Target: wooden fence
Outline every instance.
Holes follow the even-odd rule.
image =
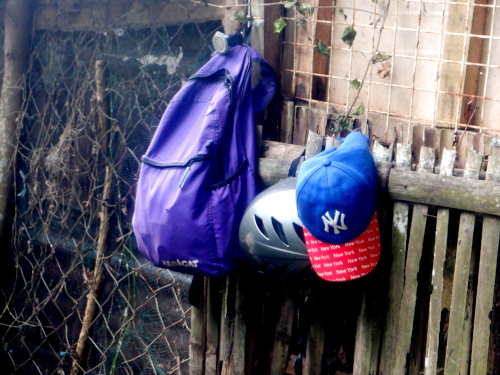
[[[498,374],[499,332],[496,290],[497,260],[500,232],[500,153],[498,140],[479,134],[416,126],[411,129],[411,144],[396,143],[383,145],[372,136],[372,150],[377,163],[380,186],[379,213],[383,248],[382,259],[376,270],[365,278],[348,283],[327,283],[313,276],[306,280],[265,280],[249,271],[222,280],[205,280],[205,304],[199,309],[193,309],[191,340],[191,374],[389,374],[398,375],[473,374]],[[300,116],[310,108],[287,108],[285,103],[283,112],[292,114],[293,123],[283,136],[290,141],[308,138],[305,146],[266,141],[261,146],[260,173],[264,187],[271,185],[287,175],[289,163],[306,148],[306,158],[320,151],[325,138],[311,130],[311,123],[299,123],[313,116]],[[317,112],[314,120],[324,121],[326,115]],[[327,137],[327,144],[336,141]]]

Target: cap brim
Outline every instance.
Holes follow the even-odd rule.
[[[380,258],[381,248],[380,236],[377,213],[376,213],[365,231],[353,241],[340,245],[330,244],[319,241],[312,236],[304,226],[304,233],[307,249],[313,270],[323,279],[332,282],[342,282],[357,279],[370,273],[377,265]]]

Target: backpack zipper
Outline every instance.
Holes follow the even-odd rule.
[[[142,157],[142,161],[147,164],[155,167],[162,168],[185,168],[184,174],[181,178],[179,185],[179,188],[182,188],[192,165],[196,162],[199,162],[207,160],[210,158],[210,154],[197,154],[192,157],[186,162],[157,162],[145,156]]]
[[[214,82],[223,82],[225,86],[228,91],[231,103],[233,101],[234,97],[233,88],[233,79],[229,72],[225,69],[218,71],[207,74],[200,74],[192,76],[187,80],[211,80]]]

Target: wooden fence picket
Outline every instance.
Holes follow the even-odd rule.
[[[376,305],[380,297],[379,283],[371,283],[366,286],[362,296],[361,309],[358,319],[355,346],[353,370],[353,375],[375,374],[378,368],[381,333],[381,316],[379,316]],[[393,158],[393,145],[387,148],[381,145],[378,141],[373,142],[373,153],[374,159],[377,164],[391,162]]]
[[[393,360],[396,347],[396,340],[398,332],[398,320],[403,289],[404,281],[404,271],[406,255],[407,231],[409,212],[409,207],[408,203],[394,201],[392,232],[392,242],[391,246],[392,262],[389,281],[388,300],[388,307],[384,333],[383,337],[380,364],[381,373],[386,374],[392,374]],[[396,147],[396,166],[403,168],[410,169],[411,163],[411,145],[398,144]]]
[[[468,212],[462,212],[460,218],[459,231],[452,291],[452,296],[448,329],[444,375],[459,374],[465,364],[462,358],[463,355],[468,356],[467,350],[462,353],[464,345],[464,334],[466,338],[471,333],[464,322],[466,315],[467,299],[472,251],[472,244],[475,225],[475,214]],[[476,164],[472,152],[466,163],[466,177],[470,177],[470,179],[476,179],[479,175],[479,171],[480,165]]]
[[[427,329],[427,340],[424,367],[425,375],[435,375],[437,372],[437,367],[442,304],[442,299],[444,279],[443,273],[447,247],[449,219],[449,209],[445,208],[439,208],[437,215],[436,231],[433,262],[431,287],[432,291],[429,304],[429,315]],[[456,153],[454,150],[443,149],[440,174],[446,176],[452,176]]]
[[[404,275],[404,282],[399,317],[398,321],[394,362],[392,368],[393,375],[405,373],[406,359],[409,352],[413,330],[414,317],[417,295],[417,290],[418,284],[417,277],[420,266],[428,209],[428,205],[416,204],[413,208],[412,218],[410,230]],[[433,149],[426,147],[421,147],[419,166],[420,171],[431,172],[434,168],[435,153]]]
[[[470,375],[478,375],[488,373],[488,359],[491,331],[491,313],[493,305],[494,292],[496,273],[500,232],[500,218],[489,216],[485,216],[483,222],[482,237],[480,255],[478,280],[474,320],[474,325],[472,347]],[[493,147],[489,156],[489,161],[486,176],[488,180],[500,181],[500,147]]]

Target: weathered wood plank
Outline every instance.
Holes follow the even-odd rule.
[[[500,216],[500,195],[500,184],[496,182],[475,180],[468,180],[458,177],[448,177],[431,174],[426,174],[408,171],[401,169],[392,169],[388,177],[387,189],[392,199],[397,200],[401,200],[457,209],[468,211]],[[388,173],[383,169],[379,169],[379,173]]]
[[[306,147],[305,154],[305,158],[308,159],[312,157],[321,152],[323,145],[323,143],[324,137],[310,130],[308,130],[307,144]]]
[[[233,350],[234,322],[235,299],[236,287],[236,275],[231,275],[226,277],[223,292],[221,313],[220,334],[219,356],[219,360],[222,364],[222,373],[229,373],[231,356]]]
[[[247,328],[246,320],[247,298],[246,282],[245,275],[237,275],[238,280],[236,287],[235,309],[233,346],[232,361],[232,375],[242,375],[245,373],[246,359],[246,352],[247,348],[246,344]]]
[[[206,278],[207,304],[206,308],[207,312],[206,337],[205,372],[206,375],[217,375],[218,359],[219,334],[220,322],[220,312],[221,300],[219,297],[219,284],[217,280],[212,278]]]
[[[204,373],[205,357],[205,345],[206,341],[205,320],[205,314],[204,314],[206,306],[204,305],[199,308],[191,305],[191,330],[189,344],[190,361],[189,364],[189,375],[201,375]]]
[[[303,373],[309,375],[321,375],[322,360],[325,346],[325,322],[323,311],[316,310],[318,311],[311,312],[311,323],[309,329],[307,340],[306,355],[303,365],[304,371]]]
[[[475,295],[475,286],[470,281],[467,290],[467,295],[465,305],[462,340],[462,354],[460,364],[460,374],[466,374],[469,372],[470,365],[472,336],[472,320]],[[465,165],[465,178],[474,179],[478,178],[483,159],[482,154],[479,154],[472,150],[473,137],[469,136],[467,138],[467,144],[468,156]],[[478,255],[474,250],[471,254],[469,280],[475,280],[476,262]]]
[[[283,101],[281,109],[281,122],[280,137],[280,141],[288,144],[292,143],[293,139],[293,131],[295,110],[295,106],[293,101]]]
[[[462,340],[465,310],[471,253],[472,241],[474,226],[474,215],[469,213],[462,213],[460,220],[459,239],[455,268],[449,326],[445,365],[445,374],[455,374],[459,373],[460,362],[462,353]]]
[[[372,153],[375,161],[377,164],[382,163],[387,163],[392,161],[393,155],[394,143],[393,145],[392,143],[390,147],[385,147],[377,141],[375,141],[374,140]]]
[[[434,250],[432,277],[432,292],[430,297],[429,310],[429,315],[427,329],[427,336],[426,351],[424,367],[424,375],[435,375],[437,372],[437,367],[439,343],[439,337],[441,318],[442,298],[444,283],[444,277],[443,273],[446,254],[448,234],[449,216],[449,210],[444,208],[439,208],[437,215],[436,232]],[[441,166],[441,175],[448,176],[452,175],[456,155],[456,151],[444,149],[443,152]]]
[[[291,161],[298,157],[305,150],[304,146],[301,146],[272,141],[266,140],[262,140],[261,145],[261,149],[263,149],[262,156],[266,158],[281,160],[286,160]]]
[[[434,169],[435,161],[435,151],[433,148],[427,147],[421,147],[420,155],[420,159],[419,163],[417,167],[417,170],[421,172],[433,173]]]
[[[421,159],[420,156],[421,149],[424,144],[424,141],[425,127],[426,126],[417,124],[413,127],[412,132],[412,163],[417,164],[418,164]]]
[[[411,165],[411,145],[402,144],[398,144],[396,148],[396,166],[404,169],[408,169]]]
[[[467,64],[466,68],[465,79],[463,90],[464,97],[462,98],[461,109],[461,122],[464,123],[478,124],[471,116],[477,116],[476,119],[480,116],[475,110],[478,104],[477,100],[474,96],[478,95],[478,91],[480,79],[480,75],[482,74],[480,65],[483,54],[483,47],[485,42],[485,38],[469,38],[468,42],[469,46],[468,55],[466,61],[472,64]],[[472,19],[469,35],[484,35],[487,22],[487,7],[473,6],[469,12]],[[475,0],[473,5],[488,4],[487,0]],[[469,98],[467,95],[473,96]]]
[[[418,282],[417,277],[420,267],[420,262],[424,239],[428,208],[427,206],[418,204],[413,207],[413,211],[405,267],[403,292],[401,302],[396,341],[392,374],[401,374],[405,373],[407,355],[410,351],[411,340],[412,336],[416,302]],[[428,147],[421,147],[418,170],[432,171],[434,166],[435,156],[434,150]]]
[[[475,223],[475,215],[470,213],[465,212],[460,215],[460,220],[457,250],[453,282],[452,299],[451,304],[445,362],[445,375],[460,374],[460,366],[462,355],[465,311],[466,307],[471,257],[473,235]]]
[[[308,128],[312,131],[319,134],[319,135],[323,136],[325,135],[325,131],[327,119],[327,116],[325,111],[313,108],[309,110],[308,119]]]
[[[387,163],[378,165],[380,189],[387,192],[393,200],[400,200],[431,205],[487,214],[496,216],[500,215],[500,194],[500,183],[492,181],[470,180],[465,183],[465,179],[460,176],[466,172],[454,170],[454,177],[414,172],[399,168],[392,168]],[[270,186],[288,176],[290,161],[281,159],[261,158],[259,162],[259,172],[263,186]],[[441,171],[436,166],[435,171]]]
[[[470,44],[465,41],[467,29],[471,27],[467,6],[460,6],[455,3],[446,5],[445,16],[443,27],[445,33],[442,45],[441,58],[447,62],[442,62],[440,68],[440,75],[438,81],[438,91],[435,118],[444,127],[451,127],[460,121],[460,113],[461,97],[455,94],[463,93],[465,78],[465,70],[461,64],[452,63],[459,61],[463,61],[464,56],[468,56],[467,48]],[[464,0],[461,0],[457,3],[468,3]]]
[[[274,159],[264,158],[259,159],[259,173],[261,180],[262,185],[265,187],[269,187],[278,182],[282,179],[287,177],[290,167],[290,161]]]
[[[478,375],[488,373],[488,358],[491,330],[491,320],[490,316],[493,305],[494,292],[499,244],[500,230],[500,219],[489,216],[486,216],[483,221],[482,240],[480,253],[478,281],[476,298],[472,347],[470,375]],[[500,148],[493,147],[490,154],[487,175],[487,179],[499,180],[500,166]]]
[[[293,132],[293,144],[298,145],[305,145],[307,130],[308,108],[304,107],[295,107],[295,122]]]
[[[377,295],[379,285],[371,285],[379,283],[370,283],[363,291],[361,311],[358,319],[356,335],[353,371],[353,375],[374,374],[379,364],[378,358],[381,341],[381,317],[376,313]],[[393,145],[387,148],[381,145],[378,141],[374,141],[373,146],[373,154],[375,162],[391,162],[393,157]]]
[[[306,351],[306,357],[303,364],[304,373],[310,375],[321,375],[321,370],[322,360],[325,344],[325,315],[323,310],[326,308],[325,304],[316,300],[317,308],[311,310],[310,314],[311,318],[307,340]],[[306,157],[312,157],[321,150],[318,146],[319,140],[323,141],[323,137],[310,131],[306,147]],[[311,289],[311,297],[314,301],[316,295],[321,291],[317,289]]]
[[[380,369],[382,374],[391,374],[393,367],[393,357],[396,349],[401,299],[403,294],[404,279],[407,239],[407,230],[409,215],[409,208],[407,203],[400,202],[396,201],[394,204],[393,215],[391,252],[392,258],[391,270],[389,280],[388,303],[388,307],[385,327],[383,335],[380,362]],[[411,145],[397,144],[396,151],[396,165],[409,169],[411,164]]]
[[[275,338],[271,361],[271,369],[270,374],[284,374],[287,365],[288,355],[296,305],[288,287],[284,288],[283,298],[281,306],[280,316],[276,327]]]
[[[441,134],[439,146],[439,151],[438,155],[443,155],[445,149],[451,150],[454,147],[455,135],[454,131],[451,129],[442,129]],[[441,160],[440,156],[438,159]]]
[[[416,301],[416,293],[418,284],[417,279],[417,275],[419,270],[428,209],[427,205],[415,205],[413,209],[412,221],[410,231],[406,261],[404,279],[403,295],[402,295],[396,340],[395,350],[393,358],[392,374],[396,375],[405,373],[406,357],[409,351],[413,329],[414,314]]]

